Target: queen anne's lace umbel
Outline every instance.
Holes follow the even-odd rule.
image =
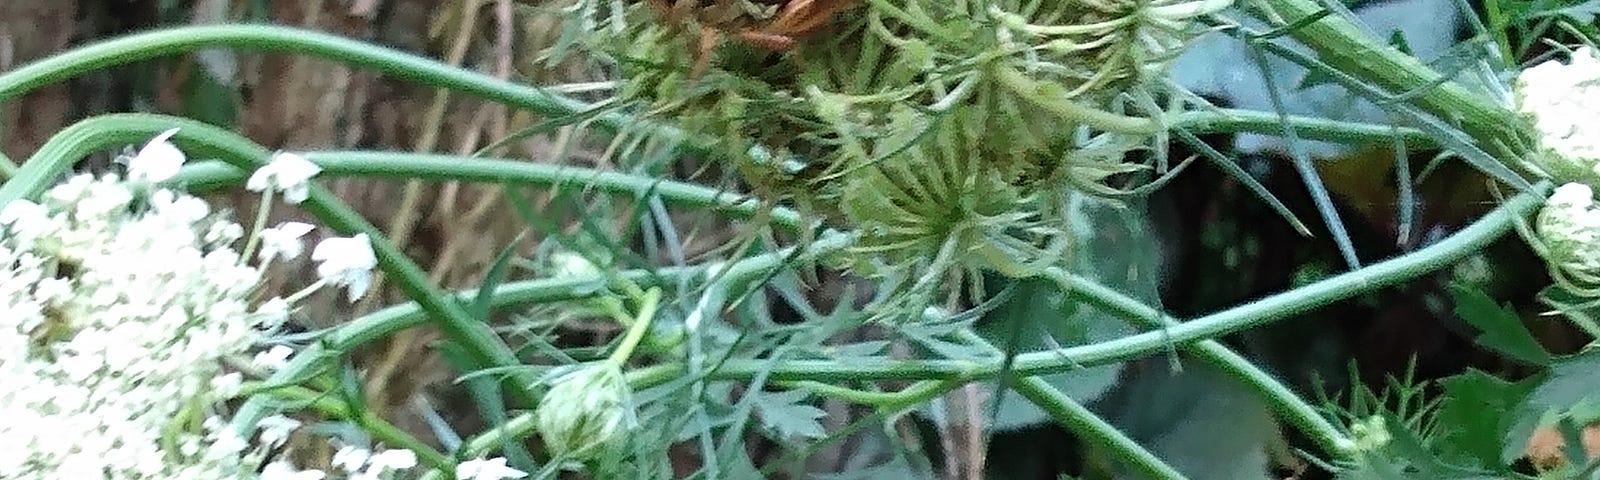
[[[1596,112],[1600,112],[1600,60],[1592,47],[1582,47],[1573,51],[1570,62],[1547,61],[1519,73],[1516,84],[1518,111],[1531,120],[1539,137],[1540,149],[1527,164],[1540,173],[1558,181],[1581,181],[1593,185],[1600,182],[1600,136],[1600,125],[1595,122]]]
[[[217,408],[239,385],[238,375],[224,372],[220,359],[246,353],[260,333],[247,300],[261,280],[261,272],[243,262],[231,246],[244,233],[240,226],[213,215],[205,201],[143,182],[126,182],[116,176],[81,175],[51,189],[38,204],[21,199],[7,204],[0,214],[0,303],[0,418],[0,478],[224,479],[253,477],[258,462],[242,455],[247,443],[233,436]]]

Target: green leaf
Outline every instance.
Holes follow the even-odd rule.
[[[1517,418],[1514,414],[1534,386],[1532,382],[1507,382],[1477,369],[1470,369],[1465,372],[1439,381],[1444,391],[1435,419],[1441,426],[1441,438],[1433,444],[1445,449],[1444,455],[1450,460],[1457,462],[1470,462],[1482,468],[1497,469],[1506,465],[1502,455],[1505,442]]]
[[[826,412],[816,407],[803,403],[810,394],[800,390],[777,392],[753,392],[755,406],[763,426],[777,434],[781,438],[803,437],[808,438],[822,438],[827,434],[818,419],[826,416]]]
[[[1564,16],[1576,22],[1587,24],[1593,22],[1596,16],[1600,14],[1600,0],[1589,0],[1589,1],[1555,9],[1541,11],[1533,14],[1528,18],[1531,20],[1551,16]]]
[[[1506,436],[1502,459],[1509,461],[1520,457],[1529,437],[1535,429],[1578,411],[1586,414],[1591,401],[1600,400],[1600,350],[1588,349],[1577,354],[1557,359],[1551,366],[1549,372],[1539,377],[1525,381],[1536,385],[1518,411],[1513,424]]]
[[[1480,345],[1504,354],[1522,362],[1540,366],[1551,364],[1553,357],[1524,326],[1520,316],[1508,306],[1499,305],[1490,297],[1475,287],[1462,284],[1453,284],[1452,289],[1456,314],[1483,332],[1475,341]]]
[[[1553,364],[1548,377],[1535,388],[1529,399],[1529,405],[1551,409],[1559,409],[1564,411],[1587,399],[1595,398],[1600,391],[1600,350],[1590,349],[1575,355],[1563,358]]]

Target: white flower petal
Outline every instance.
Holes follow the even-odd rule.
[[[366,464],[372,453],[365,449],[352,446],[347,446],[338,450],[332,458],[330,464],[347,472],[356,472],[362,469]]]
[[[185,154],[168,140],[178,132],[177,127],[163,132],[151,140],[133,157],[128,160],[128,174],[130,179],[155,183],[164,181],[177,174],[186,159]]]
[[[252,366],[275,371],[279,370],[286,366],[289,358],[294,353],[294,349],[284,345],[275,345],[269,349],[258,353],[252,360]]]
[[[459,463],[455,470],[457,480],[497,480],[521,478],[526,477],[528,473],[507,466],[507,460],[501,456],[496,458],[471,460]]]
[[[395,449],[393,450],[387,450],[374,454],[369,461],[369,473],[375,473],[372,471],[400,470],[409,469],[415,467],[418,463],[415,453],[407,449]]]
[[[291,260],[299,257],[305,248],[300,238],[311,231],[314,227],[310,224],[298,222],[286,222],[276,227],[265,229],[260,232],[261,249],[258,253],[258,257],[262,263],[270,262],[276,258]]]
[[[309,194],[309,180],[323,170],[319,166],[300,155],[286,152],[279,152],[265,165],[257,169],[246,182],[247,189],[258,192],[271,188],[284,193],[285,202],[297,204],[305,200]]]
[[[294,430],[299,428],[302,424],[297,420],[281,415],[274,415],[262,419],[256,426],[261,432],[261,440],[264,444],[275,447],[283,444]]]
[[[337,237],[325,239],[316,246],[312,253],[312,259],[318,263],[317,272],[320,278],[332,285],[347,287],[348,300],[352,302],[362,296],[370,286],[371,271],[377,264],[369,236],[364,233],[349,238]]]

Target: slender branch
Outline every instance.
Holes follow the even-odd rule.
[[[1062,427],[1089,439],[1113,453],[1120,460],[1142,474],[1138,478],[1159,479],[1187,479],[1183,475],[1115,427],[1099,417],[1085,407],[1054,388],[1046,381],[1037,377],[1027,377],[1011,385],[1013,389],[1046,412]]]
[[[1251,387],[1272,406],[1276,412],[1309,436],[1326,452],[1338,458],[1343,458],[1350,453],[1350,440],[1335,426],[1287,386],[1226,346],[1215,340],[1205,339],[1183,346],[1184,350]],[[1158,312],[1156,316],[1149,316],[1150,310],[1142,305],[1107,305],[1094,299],[1109,299],[1119,294],[1096,284],[1079,284],[1080,280],[1058,268],[1046,270],[1044,276],[1056,282],[1063,292],[1071,292],[1120,314],[1145,329],[1164,332],[1181,324]]]
[[[1072,399],[1043,379],[1035,376],[1019,378],[1009,386],[1048,414],[1061,426],[1085,439],[1106,449],[1135,470],[1143,473],[1143,478],[1160,479],[1186,479],[1183,475],[1151,452],[1081,404]],[[986,350],[992,355],[1003,356],[1003,352],[969,329],[964,329],[955,334],[963,341]]]
[[[348,420],[361,426],[363,430],[388,447],[410,450],[416,454],[421,462],[435,469],[448,471],[454,467],[455,463],[451,457],[440,452],[378,416],[370,410],[362,410],[357,418],[349,406],[332,395],[302,387],[280,385],[263,389],[259,394],[278,398],[281,401],[305,405],[328,416]],[[246,384],[246,388],[253,388],[264,384]]]
[[[757,217],[766,206],[761,201],[739,193],[688,183],[619,172],[505,159],[477,158],[447,155],[358,151],[312,151],[299,153],[323,168],[322,176],[355,176],[385,178],[419,178],[439,180],[534,184],[543,186],[580,185],[584,188],[629,195],[657,195],[675,206],[707,208],[741,218]],[[213,162],[188,164],[173,181],[195,192],[235,187],[248,176],[248,172]],[[772,206],[770,216],[773,224],[798,232],[804,223],[799,213],[787,208]]]
[[[1514,220],[1531,212],[1543,199],[1537,195],[1549,189],[1548,184],[1540,184],[1534,193],[1518,194],[1476,222],[1452,236],[1427,247],[1364,268],[1163,329],[1090,345],[1018,354],[1011,370],[1017,376],[1036,376],[1138,358],[1196,342],[1287,319],[1325,305],[1421,276],[1447,266],[1506,234]],[[880,360],[854,359],[849,362],[813,360],[785,360],[774,365],[771,360],[730,360],[710,375],[714,378],[729,379],[749,378],[759,372],[769,372],[772,381],[832,381],[886,379],[947,379],[966,380],[991,377],[1000,373],[1002,361],[982,359],[940,360]],[[1160,311],[1089,279],[1073,276],[1073,296],[1123,316],[1157,323],[1163,317]],[[680,364],[663,364],[636,370],[630,374],[635,385],[649,386],[666,380],[685,367]]]
[[[1493,153],[1503,163],[1511,164],[1521,154],[1511,146],[1525,143],[1514,114],[1485,95],[1475,93],[1455,82],[1441,81],[1442,76],[1414,57],[1375,38],[1353,20],[1343,15],[1324,15],[1325,8],[1319,0],[1265,0],[1247,4],[1261,18],[1278,18],[1290,24],[1306,19],[1321,17],[1286,32],[1315,51],[1320,59],[1341,72],[1372,83],[1394,94],[1415,93],[1414,104],[1448,123],[1457,124],[1487,151]]]

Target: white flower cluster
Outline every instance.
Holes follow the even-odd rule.
[[[223,373],[221,358],[247,352],[259,333],[247,300],[261,280],[260,271],[244,263],[230,245],[244,234],[239,225],[214,217],[205,201],[140,182],[125,182],[113,174],[99,178],[83,174],[51,189],[39,204],[17,199],[0,210],[0,264],[7,270],[0,278],[0,386],[0,467],[0,478],[223,479],[253,474],[253,465],[240,455],[244,445],[224,429],[217,406],[238,387],[239,375]]]
[[[1541,149],[1528,163],[1530,167],[1557,181],[1582,181],[1593,184],[1600,179],[1600,123],[1596,123],[1596,115],[1600,110],[1600,60],[1592,47],[1580,47],[1572,53],[1570,63],[1547,61],[1521,72],[1516,81],[1517,110],[1532,120],[1539,137]]]
[[[1547,61],[1520,73],[1515,84],[1518,112],[1531,120],[1538,137],[1539,148],[1523,163],[1533,171],[1563,184],[1547,200],[1537,218],[1535,228],[1542,251],[1558,283],[1577,293],[1589,296],[1600,296],[1600,209],[1594,205],[1593,187],[1600,184],[1600,124],[1595,123],[1595,116],[1600,110],[1600,58],[1593,47],[1580,47],[1572,52],[1570,62]]]
[[[269,451],[282,445],[299,423],[281,416],[262,421],[256,445],[229,429],[225,401],[238,392],[243,376],[224,370],[223,359],[244,357],[266,332],[279,328],[297,299],[321,287],[347,287],[351,301],[363,294],[376,261],[367,237],[328,238],[313,251],[322,279],[293,297],[268,299],[252,311],[249,300],[261,283],[263,273],[232,246],[247,235],[241,226],[213,213],[204,200],[158,186],[179,173],[185,155],[169,141],[176,129],[158,135],[127,161],[127,177],[79,175],[49,190],[40,201],[14,200],[0,207],[0,334],[0,473],[0,479],[195,479],[320,480],[328,475],[318,470],[301,471],[281,461],[262,465]],[[279,154],[251,180],[251,189],[283,192],[287,201],[298,202],[309,196],[308,179],[320,169],[296,155]],[[415,454],[406,450],[361,453],[347,451],[340,466],[348,479],[379,480],[415,466]],[[313,227],[292,222],[252,233],[245,249],[260,241],[259,264],[298,257],[303,249],[299,239]],[[254,368],[278,369],[293,351],[281,346],[256,355]]]

